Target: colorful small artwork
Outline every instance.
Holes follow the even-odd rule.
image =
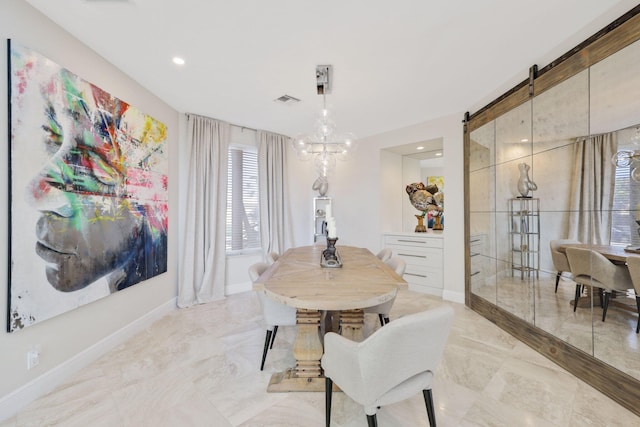
[[[427,177],[427,185],[436,185],[441,192],[444,192],[444,180],[443,176],[431,176]]]
[[[10,109],[11,150],[10,167],[10,288],[7,331],[12,332],[68,311],[146,280],[167,271],[168,183],[168,167],[165,125],[32,50],[10,41]]]

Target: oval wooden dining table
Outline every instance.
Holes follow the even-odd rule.
[[[296,365],[287,371],[273,375],[267,391],[324,391],[324,380],[320,363],[323,353],[322,332],[326,329],[322,323],[323,314],[328,312],[339,313],[339,325],[341,334],[352,340],[359,341],[363,339],[364,314],[362,309],[380,304],[395,298],[399,286],[406,286],[406,282],[390,268],[367,249],[348,246],[338,246],[337,249],[342,261],[342,267],[336,268],[321,267],[322,252],[325,248],[322,244],[289,249],[267,270],[258,279],[254,284],[254,290],[265,293],[267,297],[297,309],[297,332],[293,349]]]

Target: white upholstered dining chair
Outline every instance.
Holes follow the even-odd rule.
[[[636,333],[640,333],[640,255],[629,255],[627,258],[627,265],[635,292],[636,303],[639,315],[637,324],[636,329]]]
[[[256,291],[260,305],[262,310],[263,320],[266,329],[266,333],[263,352],[260,369],[263,370],[268,350],[273,348],[273,345],[278,328],[278,326],[292,326],[296,325],[296,309],[273,300],[267,297],[263,291]],[[265,263],[257,263],[249,266],[249,276],[254,283],[262,273],[268,269],[269,265]]]
[[[559,281],[561,277],[563,272],[571,273],[569,262],[566,253],[560,252],[559,248],[563,245],[570,244],[580,244],[581,242],[571,239],[561,239],[557,240],[550,240],[550,250],[552,258],[553,265],[557,272],[556,274],[555,291],[557,293]]]
[[[629,270],[626,265],[620,265],[614,264],[603,255],[596,251],[589,249],[568,247],[566,251],[574,281],[579,285],[591,286],[599,288],[604,294],[604,301],[601,295],[601,303],[603,310],[602,321],[605,321],[607,311],[610,298],[613,291],[625,292],[633,287]],[[576,287],[576,299],[574,305],[574,312],[580,295]]]
[[[382,327],[390,321],[389,314],[395,300],[395,298],[381,304],[369,307],[363,309],[364,313],[369,313],[378,314],[379,320]],[[391,257],[384,263],[389,267],[394,270],[395,273],[402,277],[406,268],[406,262],[398,257]]]
[[[375,255],[383,262],[385,262],[389,260],[392,256],[392,250],[388,248],[383,248],[383,249]]]
[[[333,382],[348,396],[364,407],[370,427],[377,425],[376,412],[381,407],[407,399],[422,391],[427,409],[430,426],[436,427],[435,415],[431,387],[434,376],[440,363],[453,318],[453,309],[446,304],[430,310],[404,316],[379,329],[362,342],[351,341],[335,333],[326,333],[324,340],[325,347],[322,361],[325,377],[326,426],[330,425]]]
[[[273,251],[270,251],[266,256],[267,263],[270,265],[276,262],[280,256],[277,252]]]

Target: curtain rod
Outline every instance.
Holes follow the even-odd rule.
[[[613,130],[608,132],[604,132],[597,134],[590,134],[576,137],[577,141],[578,140],[586,138],[589,138],[602,135],[611,134],[617,132],[628,130],[635,128],[636,130],[640,129],[640,124],[636,124],[634,125],[629,126],[622,128]]]
[[[245,126],[242,126],[230,123],[231,126],[238,128],[240,128],[242,133],[245,130],[249,130],[254,132],[258,132],[258,130],[256,129]]]
[[[245,129],[251,131],[258,132],[258,130],[250,127],[237,125],[229,122],[226,122],[227,123],[231,126],[238,128],[240,128],[243,132]],[[220,122],[224,122],[226,121],[209,117],[193,113],[185,113],[186,117],[188,118],[192,116],[196,116],[203,117],[209,119],[216,120]]]
[[[229,122],[225,122],[227,123],[231,126],[238,128],[240,128],[242,133],[245,129],[246,130],[252,131],[257,133],[260,130],[249,127],[238,125]],[[220,121],[223,121],[218,119],[217,119],[192,113],[185,113],[188,119],[191,116],[198,116]],[[273,133],[274,134],[283,136],[289,138],[289,136],[269,131],[267,131],[263,130],[263,132]]]

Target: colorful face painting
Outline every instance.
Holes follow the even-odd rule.
[[[10,41],[11,211],[11,259],[8,331],[14,331],[57,315],[141,282],[167,271],[167,236],[168,214],[166,126],[33,51]]]

